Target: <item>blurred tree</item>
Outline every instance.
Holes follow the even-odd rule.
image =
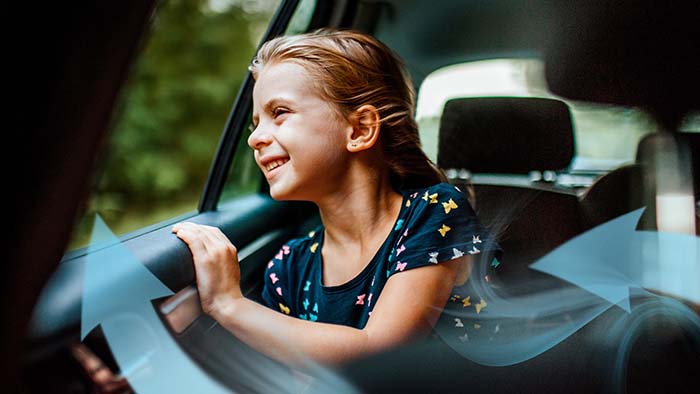
[[[88,214],[99,212],[116,233],[124,233],[195,209],[229,111],[263,32],[277,6],[278,0],[217,0],[171,0],[160,4],[153,19],[150,35],[145,39],[143,49],[132,70],[113,118],[113,128],[96,173],[94,187],[86,208]],[[85,244],[89,219],[79,227],[70,249]]]

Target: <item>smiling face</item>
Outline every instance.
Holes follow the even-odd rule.
[[[352,132],[352,125],[338,113],[329,102],[318,94],[312,81],[303,67],[293,62],[285,61],[265,66],[258,76],[253,92],[253,123],[255,128],[247,142],[254,151],[255,159],[268,181],[272,198],[279,200],[301,200],[316,201],[325,193],[331,192],[337,188],[348,166],[347,138]]]

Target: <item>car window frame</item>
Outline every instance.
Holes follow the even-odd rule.
[[[233,158],[237,148],[242,139],[241,136],[250,120],[250,113],[252,106],[252,91],[254,83],[251,72],[247,71],[227,118],[216,150],[214,154],[206,181],[196,208],[176,216],[118,235],[119,242],[125,242],[181,221],[190,219],[202,213],[216,210],[227,179],[232,166]],[[281,0],[279,5],[259,43],[255,51],[265,42],[284,33],[292,18],[301,0]],[[60,262],[71,260],[88,254],[88,245],[82,247],[66,251],[63,255]],[[319,10],[317,6],[312,17],[312,25],[316,18]],[[264,192],[267,185],[262,183],[260,192]]]
[[[249,123],[252,106],[252,93],[254,82],[252,74],[249,70],[240,88],[225,124],[224,129],[211,165],[210,170],[197,207],[199,213],[216,210],[233,162],[234,155],[239,144],[242,140],[241,136]],[[299,4],[300,0],[283,0],[272,19],[256,50],[265,42],[284,33]]]

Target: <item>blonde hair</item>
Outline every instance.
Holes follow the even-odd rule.
[[[341,115],[347,118],[351,113],[363,105],[370,104],[376,107],[379,113],[381,125],[380,144],[390,172],[392,185],[396,189],[424,187],[447,181],[443,173],[430,161],[421,149],[417,125],[414,119],[415,95],[412,82],[401,60],[392,50],[371,36],[356,31],[338,31],[325,29],[299,35],[278,37],[263,44],[249,68],[255,79],[266,65],[284,61],[296,62],[309,72],[321,96],[334,103]]]

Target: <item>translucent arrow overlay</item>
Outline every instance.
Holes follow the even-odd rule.
[[[650,293],[644,289],[653,289],[691,301],[700,302],[700,238],[684,234],[635,231],[642,209],[621,216],[572,239],[540,259],[529,267],[568,281],[572,286],[556,286],[523,295],[502,297],[479,275],[472,273],[473,303],[480,299],[488,300],[487,307],[481,311],[453,302],[444,312],[448,317],[435,329],[445,342],[464,357],[481,364],[492,366],[506,366],[529,360],[556,346],[582,328],[595,320],[601,337],[624,335],[629,328],[623,324],[614,325],[615,319],[638,319],[640,305],[630,306],[630,291],[644,300],[642,311],[651,308],[656,312],[647,316],[672,313],[684,317],[678,321],[690,321],[695,331],[700,322],[690,309],[681,303]],[[608,313],[604,319],[594,320],[616,305],[628,313]]]
[[[81,340],[96,326],[101,325],[106,339],[122,374],[138,394],[178,394],[182,393],[215,394],[231,392],[206,374],[175,342],[154,309],[151,300],[174,294],[141,263],[118,239],[109,229],[100,217],[96,216],[85,265],[83,290],[81,332]],[[238,369],[229,371],[248,392],[261,392],[296,393],[302,391],[309,393],[357,393],[356,389],[332,371],[308,360],[305,371],[297,371],[269,359],[240,344],[233,355],[216,353],[205,355],[214,360],[225,358],[239,360]]]
[[[488,306],[478,314],[471,308],[445,310],[445,314],[449,316],[447,323],[436,326],[436,331],[448,345],[464,357],[482,365],[493,366],[507,366],[526,361],[539,355],[557,345],[610,309],[613,305],[602,299],[574,286],[519,297],[499,298],[489,298]],[[461,324],[457,327],[457,318]]]
[[[616,218],[570,240],[529,267],[560,278],[578,286],[630,312],[629,289],[644,287],[657,290],[695,302],[700,302],[700,238],[685,234],[642,231],[634,231],[644,210],[643,208]]]
[[[92,233],[92,240],[89,246],[85,266],[81,322],[81,339],[85,338],[88,333],[99,324],[108,321],[117,314],[131,311],[144,305],[151,307],[150,300],[172,295],[172,291],[168,288],[134,257],[131,252],[114,236],[98,214],[96,215]]]
[[[82,305],[81,338],[85,337],[95,326],[101,324],[105,337],[122,373],[135,391],[141,394],[170,393],[198,393],[215,394],[228,392],[225,388],[206,375],[175,343],[154,310],[150,300],[173,294],[170,290],[143,265],[133,255],[111,232],[100,217],[96,216],[86,262],[84,278],[84,289]]]

